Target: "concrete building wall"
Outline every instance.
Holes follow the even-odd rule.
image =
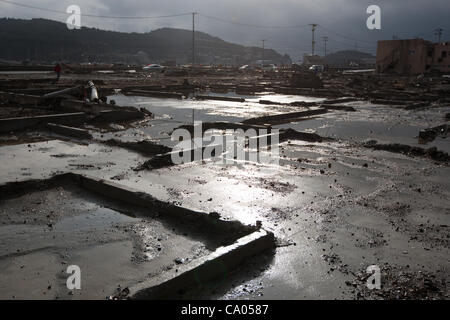
[[[428,50],[430,43],[422,39],[411,39],[409,40],[395,40],[379,41],[377,48],[377,73],[418,74],[425,73],[431,66],[429,62],[433,58],[429,55]]]
[[[433,70],[437,70],[441,72],[450,72],[450,42],[438,43],[434,45],[434,51],[432,68]]]
[[[450,72],[450,43],[434,43],[420,39],[408,39],[406,40],[394,40],[378,41],[377,51],[376,68],[378,73],[386,73],[409,74],[413,75],[425,73],[433,71]]]

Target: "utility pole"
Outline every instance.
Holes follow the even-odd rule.
[[[314,51],[315,47],[315,39],[314,34],[315,36],[315,30],[318,25],[313,23],[314,24],[310,24],[308,25],[312,26],[312,55],[314,55],[315,49]]]
[[[195,62],[195,16],[197,13],[198,12],[193,12],[192,15],[192,68],[194,68]]]
[[[443,29],[442,28],[438,28],[433,31],[435,31],[435,35],[439,36],[438,37],[438,43],[442,42],[441,41],[441,37],[443,32]]]
[[[322,37],[322,38],[324,42],[324,55],[326,58],[327,52],[327,41],[330,39],[326,36]]]
[[[262,69],[264,69],[264,57],[265,43],[267,40],[265,39],[260,40],[262,41],[262,50],[263,48],[262,53]]]

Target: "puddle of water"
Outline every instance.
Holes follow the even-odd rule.
[[[276,127],[285,128],[291,128],[300,131],[314,131],[320,135],[330,137],[360,142],[366,140],[376,140],[380,143],[398,143],[412,145],[418,145],[417,137],[419,132],[422,128],[414,125],[385,123],[373,121],[353,121],[321,119],[313,119],[287,124]]]
[[[448,139],[449,138],[445,138],[437,137],[435,140],[424,145],[422,145],[424,148],[435,147],[439,150],[446,152],[450,154],[450,143]]]
[[[263,105],[259,104],[260,98],[286,103],[297,101],[321,101],[325,99],[311,97],[287,95],[275,95],[271,94],[256,96],[243,96],[232,93],[224,94],[215,94],[211,93],[210,95],[221,96],[228,96],[232,97],[237,96],[246,98],[248,100],[243,103],[239,102],[221,101],[211,100],[199,101],[188,99],[182,100],[163,98],[158,98],[134,96],[127,96],[119,94],[107,97],[110,99],[114,99],[118,105],[142,107],[154,113],[157,118],[168,119],[182,123],[192,123],[192,114],[194,109],[194,116],[195,120],[205,122],[220,121],[239,122],[248,118],[285,112],[292,112],[299,108],[284,106],[277,106]]]
[[[331,111],[323,116],[311,118],[302,121],[275,126],[277,128],[290,128],[300,131],[317,132],[319,135],[360,142],[367,140],[376,140],[380,143],[397,143],[426,148],[435,147],[443,151],[450,152],[449,143],[444,138],[439,138],[425,145],[419,143],[417,138],[420,130],[440,124],[438,120],[442,117],[441,113],[446,110],[438,109],[420,110],[413,112],[387,106],[372,105],[366,102],[349,103],[356,108],[358,112]],[[142,133],[154,139],[162,139],[161,143],[173,146],[169,139],[171,131],[179,125],[192,123],[193,114],[196,121],[210,122],[219,121],[239,122],[247,118],[297,111],[297,107],[258,104],[260,99],[268,100],[287,104],[294,101],[320,102],[326,99],[322,98],[266,93],[253,96],[241,96],[247,99],[245,103],[221,101],[197,101],[189,99],[181,100],[162,98],[154,98],[118,95],[110,96],[120,105],[132,105],[145,108],[156,115],[156,119],[150,122],[151,126],[139,128]],[[234,92],[222,93],[213,93],[207,92],[207,94],[218,96],[238,96]]]

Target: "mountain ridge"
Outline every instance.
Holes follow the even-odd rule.
[[[183,29],[167,28],[161,28],[146,33],[109,31],[93,28],[83,27],[79,30],[69,30],[64,23],[45,19],[24,19],[0,18],[0,59],[10,60],[61,61],[79,62],[134,63],[142,64],[149,63],[160,63],[164,61],[175,61],[179,64],[191,63],[192,58],[192,31]],[[288,55],[283,55],[271,49],[264,49],[256,47],[247,47],[229,42],[200,31],[195,31],[196,62],[203,64],[224,64],[239,65],[251,63],[263,58],[277,64],[290,64],[290,59]]]

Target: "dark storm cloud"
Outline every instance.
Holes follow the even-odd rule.
[[[149,1],[133,0],[16,0],[34,6],[63,11],[71,4],[78,4],[84,13],[98,15],[123,16],[158,16],[196,11],[211,16],[238,23],[269,26],[294,26],[318,23],[325,28],[318,28],[316,32],[316,51],[322,54],[323,48],[322,36],[329,36],[327,47],[332,51],[357,48],[364,51],[375,52],[377,39],[390,39],[394,34],[401,38],[420,36],[431,40],[435,38],[432,30],[440,26],[444,29],[444,39],[449,39],[450,27],[447,15],[450,10],[449,0],[377,0],[316,0],[312,1],[298,0],[228,0],[224,1],[202,0],[153,0]],[[305,52],[311,52],[311,34],[310,27],[289,28],[258,28],[235,25],[211,19],[201,15],[196,18],[197,28],[228,41],[254,46],[261,45],[261,39],[267,39],[266,45],[288,54],[297,59]],[[112,30],[124,31],[147,32],[162,27],[191,28],[192,22],[190,15],[170,18],[141,20],[82,18],[83,25]],[[34,10],[0,2],[1,16],[24,18],[41,17],[65,22],[67,15]],[[382,30],[367,30],[366,25],[366,8],[372,4],[380,5],[382,12]]]

